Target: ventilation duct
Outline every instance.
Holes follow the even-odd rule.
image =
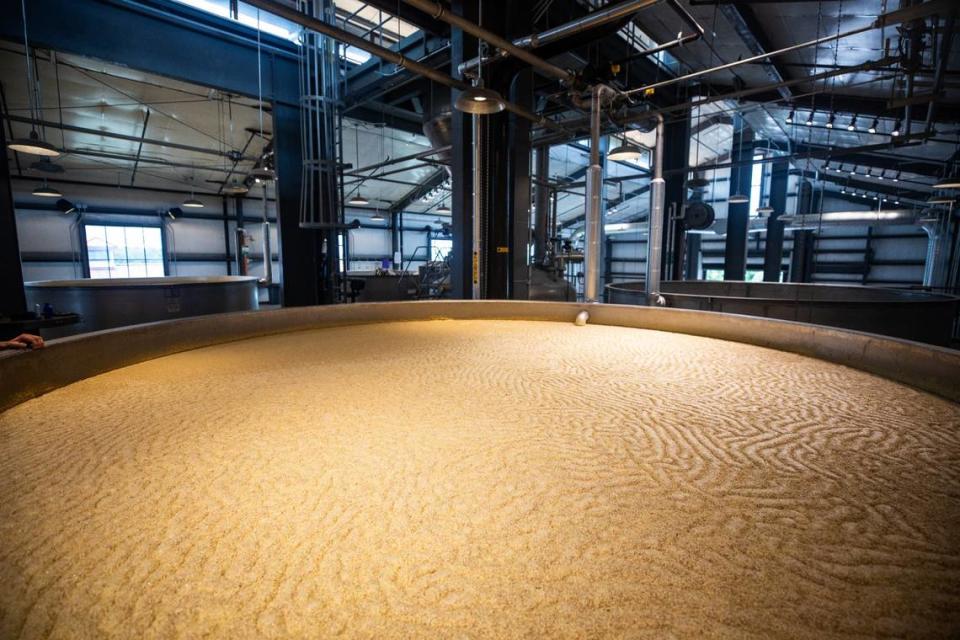
[[[448,176],[451,176],[451,172],[450,165],[452,161],[451,132],[451,113],[448,111],[443,111],[433,118],[427,121],[423,125],[423,131],[434,150],[437,150],[436,156],[440,161],[444,163]]]

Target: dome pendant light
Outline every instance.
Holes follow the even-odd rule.
[[[239,182],[236,178],[222,188],[222,192],[229,195],[243,195],[248,193],[249,189],[246,184]]]
[[[39,186],[32,191],[32,195],[40,197],[52,197],[61,198],[62,194],[60,191],[48,185],[46,180],[44,180],[41,186]]]
[[[481,40],[479,44],[479,58],[480,62],[476,79],[473,86],[461,91],[455,102],[455,108],[460,111],[476,115],[487,115],[502,112],[505,108],[505,101],[497,91],[484,87],[482,75],[483,61],[486,56],[487,44]],[[479,22],[482,26],[482,1],[479,5]]]
[[[40,120],[40,104],[35,104],[35,100],[39,101],[39,93],[34,83],[34,75],[31,69],[31,55],[27,31],[26,14],[26,0],[21,0],[21,7],[23,22],[24,44],[27,78],[27,85],[31,124],[31,130],[28,138],[11,139],[8,143],[8,149],[21,153],[46,157],[58,157],[61,153],[53,145],[43,140],[37,132],[34,123]]]
[[[257,70],[258,92],[258,110],[259,132],[261,140],[265,139],[263,131],[263,107],[262,84],[262,67],[261,44],[260,11],[257,7]],[[272,181],[276,179],[276,171],[265,166],[253,168],[249,175],[256,184]]]
[[[351,197],[346,203],[350,205],[361,206],[369,204],[369,200],[361,195],[358,194]]]
[[[607,155],[608,159],[616,161],[630,160],[639,159],[642,155],[642,149],[625,138],[624,137],[622,144],[610,151]]]
[[[14,151],[26,154],[48,157],[58,157],[61,153],[53,145],[41,139],[35,130],[31,130],[29,138],[12,139],[8,144],[8,148]]]
[[[503,111],[505,107],[504,101],[500,94],[494,90],[483,87],[479,77],[475,85],[461,92],[455,103],[456,109],[463,112],[478,115],[485,115],[497,113]]]
[[[747,195],[739,193],[734,193],[728,197],[728,204],[740,204],[749,203],[750,199]],[[743,126],[741,121],[740,134],[740,139],[738,147],[738,158],[742,159]],[[740,173],[742,170],[742,166],[737,166],[738,178]]]

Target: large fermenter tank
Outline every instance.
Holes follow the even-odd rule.
[[[960,299],[953,296],[917,291],[856,286],[729,281],[663,281],[660,292],[669,307],[757,316],[851,329],[944,346],[949,345]],[[642,280],[607,284],[607,302],[619,304],[646,304],[645,284]]]
[[[46,337],[52,338],[122,326],[224,312],[255,310],[259,308],[257,281],[256,277],[228,276],[208,276],[202,277],[128,278],[36,281],[24,283],[29,308],[51,305],[56,313],[79,313],[80,321],[76,324],[45,330]]]
[[[956,637],[960,624],[960,491],[960,351],[857,332],[763,318],[644,306],[479,300],[328,305],[194,317],[52,340],[44,349],[0,355],[0,638],[95,637],[375,637],[383,640],[459,636],[491,638],[750,637]]]

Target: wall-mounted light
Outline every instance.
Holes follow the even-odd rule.
[[[71,202],[65,199],[61,199],[56,202],[56,206],[58,210],[65,214],[69,214],[77,211],[77,207]]]

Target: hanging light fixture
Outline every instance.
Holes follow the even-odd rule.
[[[229,183],[224,185],[222,192],[229,195],[241,195],[246,194],[249,190],[246,184],[241,182],[235,178]]]
[[[371,216],[371,218],[369,219],[376,221],[381,221],[385,220],[385,218],[382,213],[378,210]]]
[[[638,146],[632,143],[624,136],[622,143],[607,154],[608,159],[618,161],[636,159],[640,158],[642,155],[642,149]]]
[[[892,180],[894,181],[892,182],[899,182],[900,178],[901,172],[898,170],[896,174],[894,176]]]
[[[899,117],[895,122],[894,127],[890,134],[891,136],[896,137],[900,137],[902,121]]]
[[[857,165],[854,165],[849,172],[849,175],[856,175],[857,173]]]
[[[850,123],[847,126],[847,130],[852,132],[856,130],[857,114],[854,114],[851,119]]]
[[[255,183],[259,184],[263,182],[268,182],[276,179],[276,175],[275,171],[266,167],[259,167],[252,170],[249,175],[253,179]]]
[[[809,127],[813,125],[814,123],[814,118],[815,110],[812,110],[808,116],[806,122],[805,120],[805,125]]]
[[[936,189],[960,189],[960,175],[955,171],[948,175],[947,174],[946,168],[944,172],[945,176],[939,180],[932,187]]]
[[[487,115],[502,112],[505,108],[505,101],[497,91],[484,87],[482,75],[483,67],[483,61],[486,56],[487,44],[481,40],[479,44],[479,58],[481,62],[477,69],[477,78],[473,86],[461,92],[455,102],[456,109],[463,112],[478,115]],[[482,25],[482,2],[479,2],[479,24]]]
[[[795,110],[791,109],[789,113],[785,119],[785,123],[787,124],[791,124],[794,122],[795,118]]]
[[[48,185],[46,180],[43,180],[43,183],[32,191],[32,195],[42,197],[53,197],[62,198],[62,193],[58,190]]]
[[[831,113],[826,124],[826,128],[831,129],[834,127],[835,117],[836,116],[832,113]]]
[[[728,204],[739,204],[748,203],[750,200],[749,196],[741,193],[734,193],[728,197]],[[742,161],[743,124],[741,118],[740,134],[740,138],[737,157]],[[738,179],[739,177],[739,172],[742,171],[742,165],[738,165],[736,168],[738,173]]]
[[[31,130],[28,138],[13,138],[8,143],[8,148],[19,153],[48,157],[58,157],[61,153],[54,146],[41,138],[35,127],[35,123],[40,120],[40,106],[34,102],[39,99],[39,93],[35,87],[34,76],[31,66],[31,55],[27,31],[26,4],[25,0],[21,0],[22,22],[23,26],[25,58],[26,64],[28,97],[31,123]]]
[[[348,199],[347,203],[351,205],[361,206],[369,204],[369,200],[358,193],[359,194],[354,195]]]
[[[763,217],[771,215],[774,211],[774,208],[768,205],[757,208],[756,213],[757,211],[758,216]]]
[[[445,204],[441,204],[437,209],[437,213],[446,214],[450,214],[452,211],[450,207]]]
[[[692,190],[703,190],[707,188],[710,184],[709,180],[703,177],[695,177],[687,180],[687,187]]]
[[[258,97],[258,114],[259,132],[261,140],[265,139],[263,131],[263,113],[261,43],[260,10],[261,9],[257,8],[257,63]],[[256,184],[272,181],[276,179],[276,175],[275,171],[265,166],[255,168],[250,172],[250,176]]]
[[[204,203],[192,197],[182,202],[181,205],[182,207],[193,208],[204,208]]]
[[[49,157],[58,157],[61,153],[53,145],[41,139],[35,129],[32,129],[28,138],[12,139],[8,144],[8,148],[17,152],[33,155]]]
[[[879,118],[875,117],[871,124],[867,129],[868,133],[872,134],[876,134],[877,133],[877,129],[879,122]]]

